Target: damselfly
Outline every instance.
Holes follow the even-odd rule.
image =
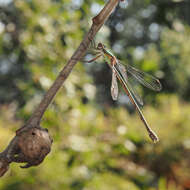
[[[152,76],[129,65],[125,67],[121,64],[117,58],[107,49],[105,47],[102,43],[98,43],[98,45],[95,49],[97,50],[97,54],[96,57],[88,61],[89,63],[92,62],[101,57],[103,57],[112,70],[112,78],[111,89],[111,93],[113,100],[117,100],[118,96],[118,89],[117,78],[120,82],[124,90],[135,107],[137,111],[149,134],[149,135],[153,142],[157,142],[160,140],[159,139],[155,133],[149,126],[138,104],[138,103],[142,105],[142,101],[132,88],[129,82],[128,77],[128,73],[129,73],[139,82],[143,85],[155,91],[160,91],[162,87],[161,84],[158,79]]]

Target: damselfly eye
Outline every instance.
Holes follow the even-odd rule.
[[[105,46],[101,43],[98,43],[97,49],[100,50],[102,50],[104,47]]]

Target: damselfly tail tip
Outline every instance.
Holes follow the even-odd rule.
[[[160,140],[159,139],[155,133],[154,132],[150,132],[152,133],[149,133],[149,136],[154,143],[156,143]]]

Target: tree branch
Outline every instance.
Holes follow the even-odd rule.
[[[8,146],[0,155],[0,176],[3,176],[8,169],[11,162],[26,163],[23,167],[25,168],[36,165],[40,164],[44,159],[46,155],[50,152],[51,148],[52,140],[49,135],[47,130],[40,127],[40,122],[46,110],[60,88],[71,72],[77,61],[81,60],[85,54],[88,48],[94,37],[99,30],[108,18],[120,0],[109,0],[108,2],[100,12],[97,16],[92,19],[92,25],[88,33],[87,33],[77,49],[72,56],[66,65],[62,70],[50,88],[46,93],[43,98],[41,102],[25,125],[20,128],[16,133],[16,136],[12,140]]]

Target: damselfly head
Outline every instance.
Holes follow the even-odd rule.
[[[105,45],[101,44],[103,43],[98,43],[97,48],[99,50],[101,50],[105,48]]]

